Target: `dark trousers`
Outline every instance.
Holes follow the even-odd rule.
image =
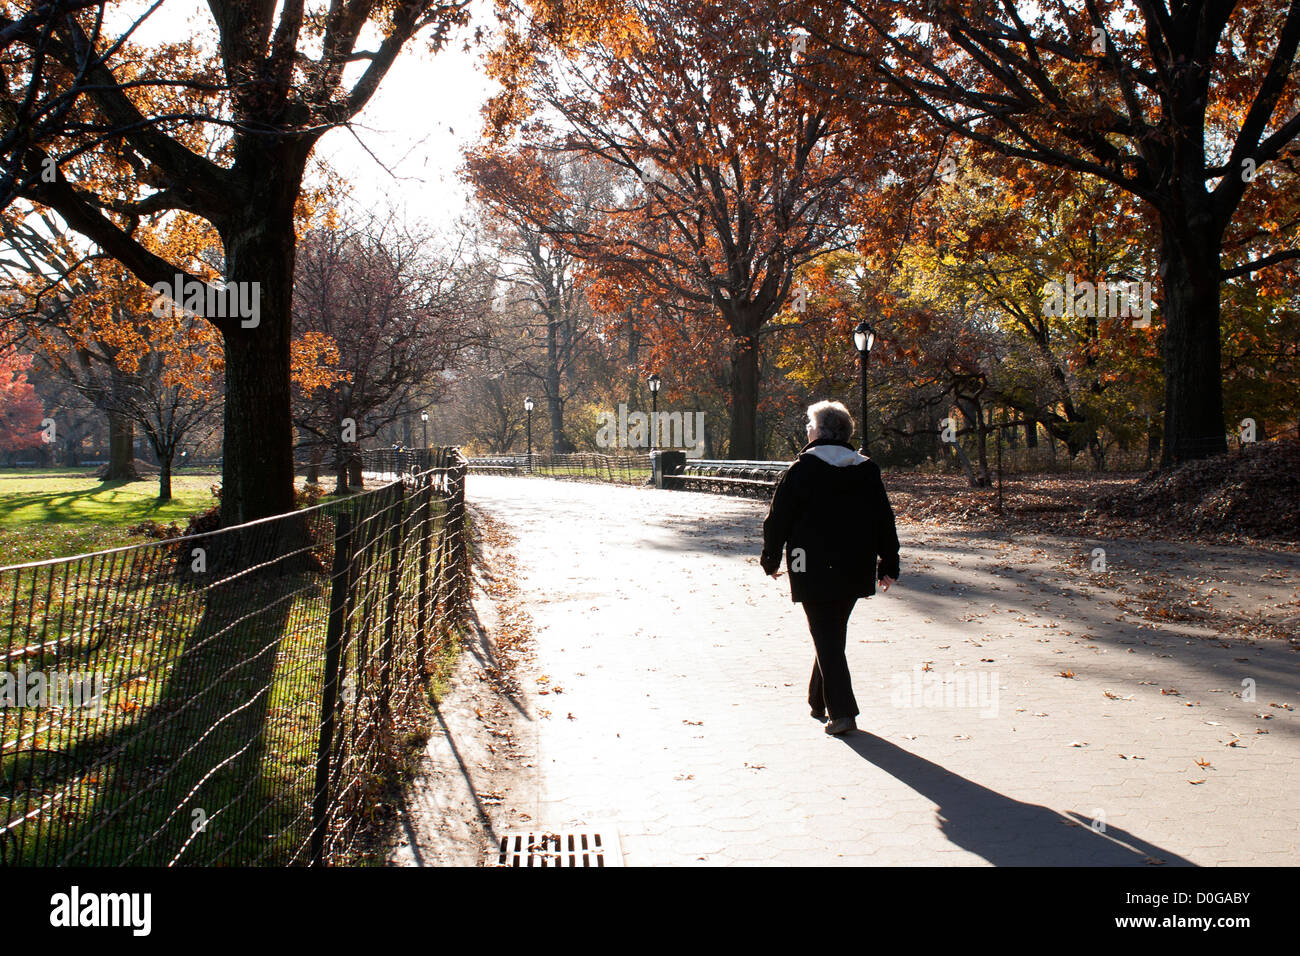
[[[852,689],[845,651],[847,624],[857,597],[831,601],[803,603],[816,651],[809,688],[809,705],[814,712],[824,712],[832,719],[856,717],[859,711]]]

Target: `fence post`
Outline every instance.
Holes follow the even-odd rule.
[[[451,487],[447,513],[447,520],[450,566],[454,577],[451,583],[452,613],[456,620],[460,619],[469,597],[467,544],[465,538],[465,491],[467,463],[463,461],[457,463],[449,473]]]
[[[390,518],[389,549],[390,564],[388,577],[385,627],[381,652],[380,685],[380,712],[388,716],[390,705],[391,683],[391,667],[394,650],[398,599],[400,587],[400,568],[403,538],[403,526],[406,496],[404,482],[400,480],[395,484]]]
[[[330,762],[332,752],[338,688],[341,675],[341,650],[347,600],[350,584],[350,561],[352,549],[352,519],[350,513],[342,510],[336,518],[334,556],[331,577],[331,590],[326,640],[326,654],[313,803],[313,826],[310,848],[310,866],[323,865],[323,852],[328,822]]]
[[[427,676],[426,648],[430,582],[429,573],[432,527],[433,490],[431,477],[426,476],[425,484],[419,492],[419,500],[422,511],[419,536],[420,540],[419,571],[417,598],[417,625],[416,638],[417,668],[422,679]]]

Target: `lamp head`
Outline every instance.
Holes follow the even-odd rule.
[[[526,411],[531,412],[534,407],[534,403],[531,397],[527,397],[525,400],[524,405]]]
[[[651,374],[648,378],[648,385],[651,392],[656,393],[660,390],[661,384],[660,376],[656,374]]]
[[[873,347],[875,338],[874,331],[871,325],[864,321],[858,324],[854,331],[854,340],[856,347],[859,352],[869,353]]]

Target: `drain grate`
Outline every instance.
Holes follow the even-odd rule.
[[[534,831],[508,831],[500,837],[498,865],[510,867],[607,867],[624,865],[617,835],[612,829],[603,828],[599,830]]]

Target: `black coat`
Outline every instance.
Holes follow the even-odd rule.
[[[892,511],[877,464],[859,455],[846,443],[820,439],[807,445],[778,482],[764,526],[764,544],[760,562],[765,573],[770,574],[779,568],[784,548],[793,602],[832,600],[873,595],[878,577],[899,578],[899,545]]]

